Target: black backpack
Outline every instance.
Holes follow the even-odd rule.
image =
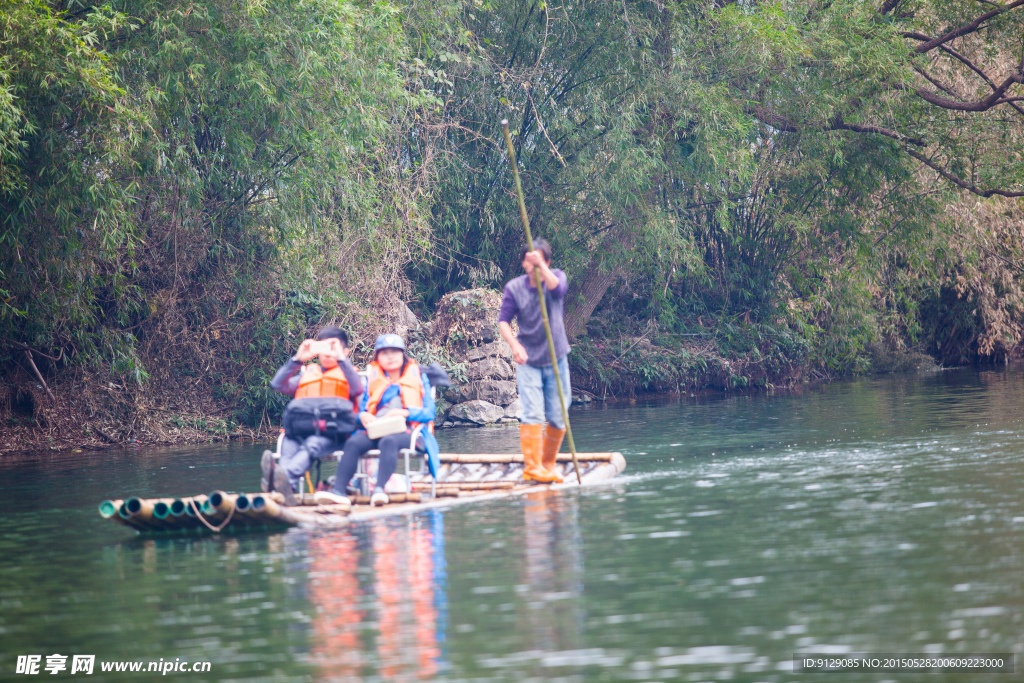
[[[291,438],[301,439],[314,435],[321,435],[337,439],[345,438],[357,429],[357,416],[351,401],[338,397],[311,397],[307,398],[294,399],[286,406],[282,420],[286,435]]]

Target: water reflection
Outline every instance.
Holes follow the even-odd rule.
[[[526,598],[522,624],[526,639],[538,651],[569,650],[578,648],[583,616],[578,599],[583,593],[583,571],[577,501],[551,491],[543,491],[526,496],[523,502],[525,565],[521,585]]]
[[[370,675],[392,681],[431,680],[444,666],[443,650],[447,615],[446,572],[444,553],[444,523],[441,511],[432,511],[425,515],[378,522],[361,527],[314,534],[308,538],[308,596],[317,613],[311,624],[312,640],[309,662],[315,666],[317,680],[343,683],[362,680]]]

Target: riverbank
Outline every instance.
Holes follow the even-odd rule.
[[[171,387],[165,392],[144,391],[81,374],[76,378],[20,386],[20,393],[8,389],[8,412],[0,427],[0,454],[24,451],[98,451],[126,447],[163,446],[244,441],[273,441],[279,433],[278,416],[268,415],[259,425],[242,425],[236,420],[234,407],[207,389]],[[685,396],[697,400],[717,396],[800,391],[836,379],[777,353],[725,357],[706,343],[684,343],[674,348],[659,346],[643,337],[616,339],[578,339],[570,357],[575,404],[600,403],[619,405],[642,399]],[[463,380],[440,394],[438,427],[455,429],[480,425],[452,416],[452,409],[469,384],[464,363],[455,363],[455,375]],[[931,371],[940,367],[924,354],[912,353],[875,354],[878,373]],[[452,364],[460,349],[429,347],[433,358],[444,355]],[[96,410],[97,405],[118,408],[124,420],[115,420],[117,413]],[[508,417],[500,422],[515,424],[519,421]]]

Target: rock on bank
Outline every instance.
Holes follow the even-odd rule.
[[[520,409],[511,350],[501,338],[498,329],[498,317],[501,301],[501,293],[480,288],[449,293],[438,303],[434,320],[430,323],[426,332],[431,342],[449,349],[465,370],[465,381],[453,380],[453,385],[444,392],[444,399],[453,405],[444,424],[450,426],[460,424],[488,424],[518,421]]]

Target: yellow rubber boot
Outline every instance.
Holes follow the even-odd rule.
[[[557,472],[556,468],[557,456],[564,437],[566,433],[566,429],[557,429],[547,423],[544,434],[542,458],[541,463],[543,468],[551,478],[552,483],[563,483],[563,479]]]
[[[523,479],[544,483],[551,481],[549,474],[543,468],[541,462],[542,455],[543,425],[539,424],[520,424],[520,431],[521,446],[524,458],[524,464]]]

